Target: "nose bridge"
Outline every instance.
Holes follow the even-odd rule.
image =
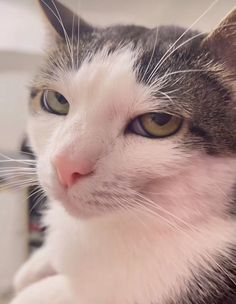
[[[101,142],[97,140],[93,137],[88,134],[85,139],[83,136],[78,138],[75,142],[71,144],[71,147],[66,148],[68,149],[69,148],[70,157],[71,159],[80,161],[85,163],[89,163],[92,167],[96,164],[97,160],[102,152],[102,149]]]
[[[76,146],[78,153],[84,154],[89,156],[91,158],[98,158],[105,148],[105,137],[106,133],[104,129],[99,125],[93,120],[92,121],[88,121],[85,125],[84,129],[78,134],[76,141],[78,144]]]
[[[64,155],[72,162],[78,163],[89,164],[95,166],[97,159],[99,159],[105,148],[104,138],[105,134],[101,128],[92,127],[84,125],[80,130],[74,125],[70,127],[72,128],[68,128],[67,132],[64,132],[62,138],[58,137],[57,146],[54,154],[56,158],[59,155]]]

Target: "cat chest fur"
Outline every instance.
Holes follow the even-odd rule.
[[[66,273],[71,279],[71,283],[82,302],[86,304],[122,303],[127,304],[140,303],[144,304],[157,303],[182,303],[181,298],[185,296],[189,285],[192,281],[192,292],[195,284],[196,273],[204,278],[204,273],[208,272],[217,277],[217,273],[212,272],[212,268],[220,267],[217,257],[219,251],[224,251],[229,242],[235,242],[234,232],[236,228],[234,224],[221,220],[215,220],[205,224],[198,232],[180,230],[178,233],[174,227],[172,232],[167,226],[163,231],[163,222],[161,226],[155,223],[152,218],[143,218],[141,222],[137,213],[137,219],[121,216],[109,217],[105,220],[78,223],[57,206],[52,208],[48,215],[51,225],[49,240],[51,253],[54,258],[54,267],[60,272]],[[209,286],[205,286],[207,292]]]

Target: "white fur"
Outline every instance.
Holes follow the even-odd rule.
[[[57,276],[49,277],[34,284],[26,288],[13,300],[11,304],[53,304],[80,304],[76,300],[71,290],[67,280],[64,276],[59,275]]]
[[[26,263],[24,265],[20,270],[15,277],[14,283],[15,289],[18,293],[24,289],[30,285],[34,283],[50,276],[56,275],[56,271],[53,269],[52,264],[50,260],[50,254],[47,249],[46,247],[41,249],[40,249],[34,254],[33,255],[30,260]]]
[[[191,280],[192,271],[198,272],[201,267],[208,269],[211,265],[217,268],[217,264],[212,256],[219,251],[223,252],[226,245],[231,242],[235,242],[235,223],[226,216],[228,200],[236,175],[235,171],[236,161],[230,158],[223,159],[204,155],[200,152],[181,150],[180,141],[187,131],[186,124],[177,135],[161,140],[153,140],[131,134],[125,134],[124,130],[130,121],[137,116],[159,107],[161,103],[153,99],[151,89],[137,83],[133,67],[135,56],[131,51],[124,49],[108,56],[104,51],[90,61],[85,62],[79,71],[63,74],[58,81],[51,84],[52,88],[63,94],[70,103],[70,112],[65,118],[45,113],[30,119],[29,129],[32,145],[38,156],[38,172],[40,180],[52,199],[51,208],[46,220],[50,227],[46,247],[49,253],[47,257],[56,271],[67,278],[76,295],[76,303],[89,304],[135,304],[164,303],[165,299],[175,298],[185,286],[186,281]],[[57,155],[66,155],[79,166],[89,162],[94,167],[94,174],[82,179],[68,190],[63,189],[56,176],[53,160]],[[31,296],[40,297],[36,287],[26,289]],[[47,284],[42,279],[39,286]],[[15,304],[24,303],[16,300]]]

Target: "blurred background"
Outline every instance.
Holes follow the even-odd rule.
[[[32,77],[42,58],[44,41],[45,28],[41,14],[36,0],[0,0],[0,132],[0,153],[11,156],[20,151],[25,134],[27,117],[28,87]],[[105,25],[117,23],[132,23],[145,25],[149,27],[154,27],[160,24],[174,24],[189,27],[194,21],[200,17],[213,2],[212,0],[93,0],[60,0],[65,4],[75,10],[88,21],[98,25]],[[29,255],[30,247],[34,246],[38,236],[37,223],[35,228],[29,216],[29,190],[23,188],[19,190],[4,190],[4,186],[0,188],[0,298],[11,290],[11,284],[14,273]],[[236,0],[218,0],[204,17],[195,24],[194,28],[205,32],[214,28],[225,15],[236,6]],[[0,173],[2,169],[4,157],[0,161]],[[37,236],[32,242],[32,233]]]

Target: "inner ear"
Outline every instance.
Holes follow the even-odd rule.
[[[66,40],[67,35],[69,38],[74,37],[79,37],[80,34],[88,34],[93,31],[93,27],[86,22],[75,13],[56,0],[38,0],[39,4],[43,11],[45,16],[51,25],[54,29],[60,36],[62,38]]]
[[[236,69],[236,8],[230,14],[226,16],[216,29],[211,32],[202,42],[203,47],[210,49],[210,52],[214,54],[219,61],[224,63],[230,68]]]

